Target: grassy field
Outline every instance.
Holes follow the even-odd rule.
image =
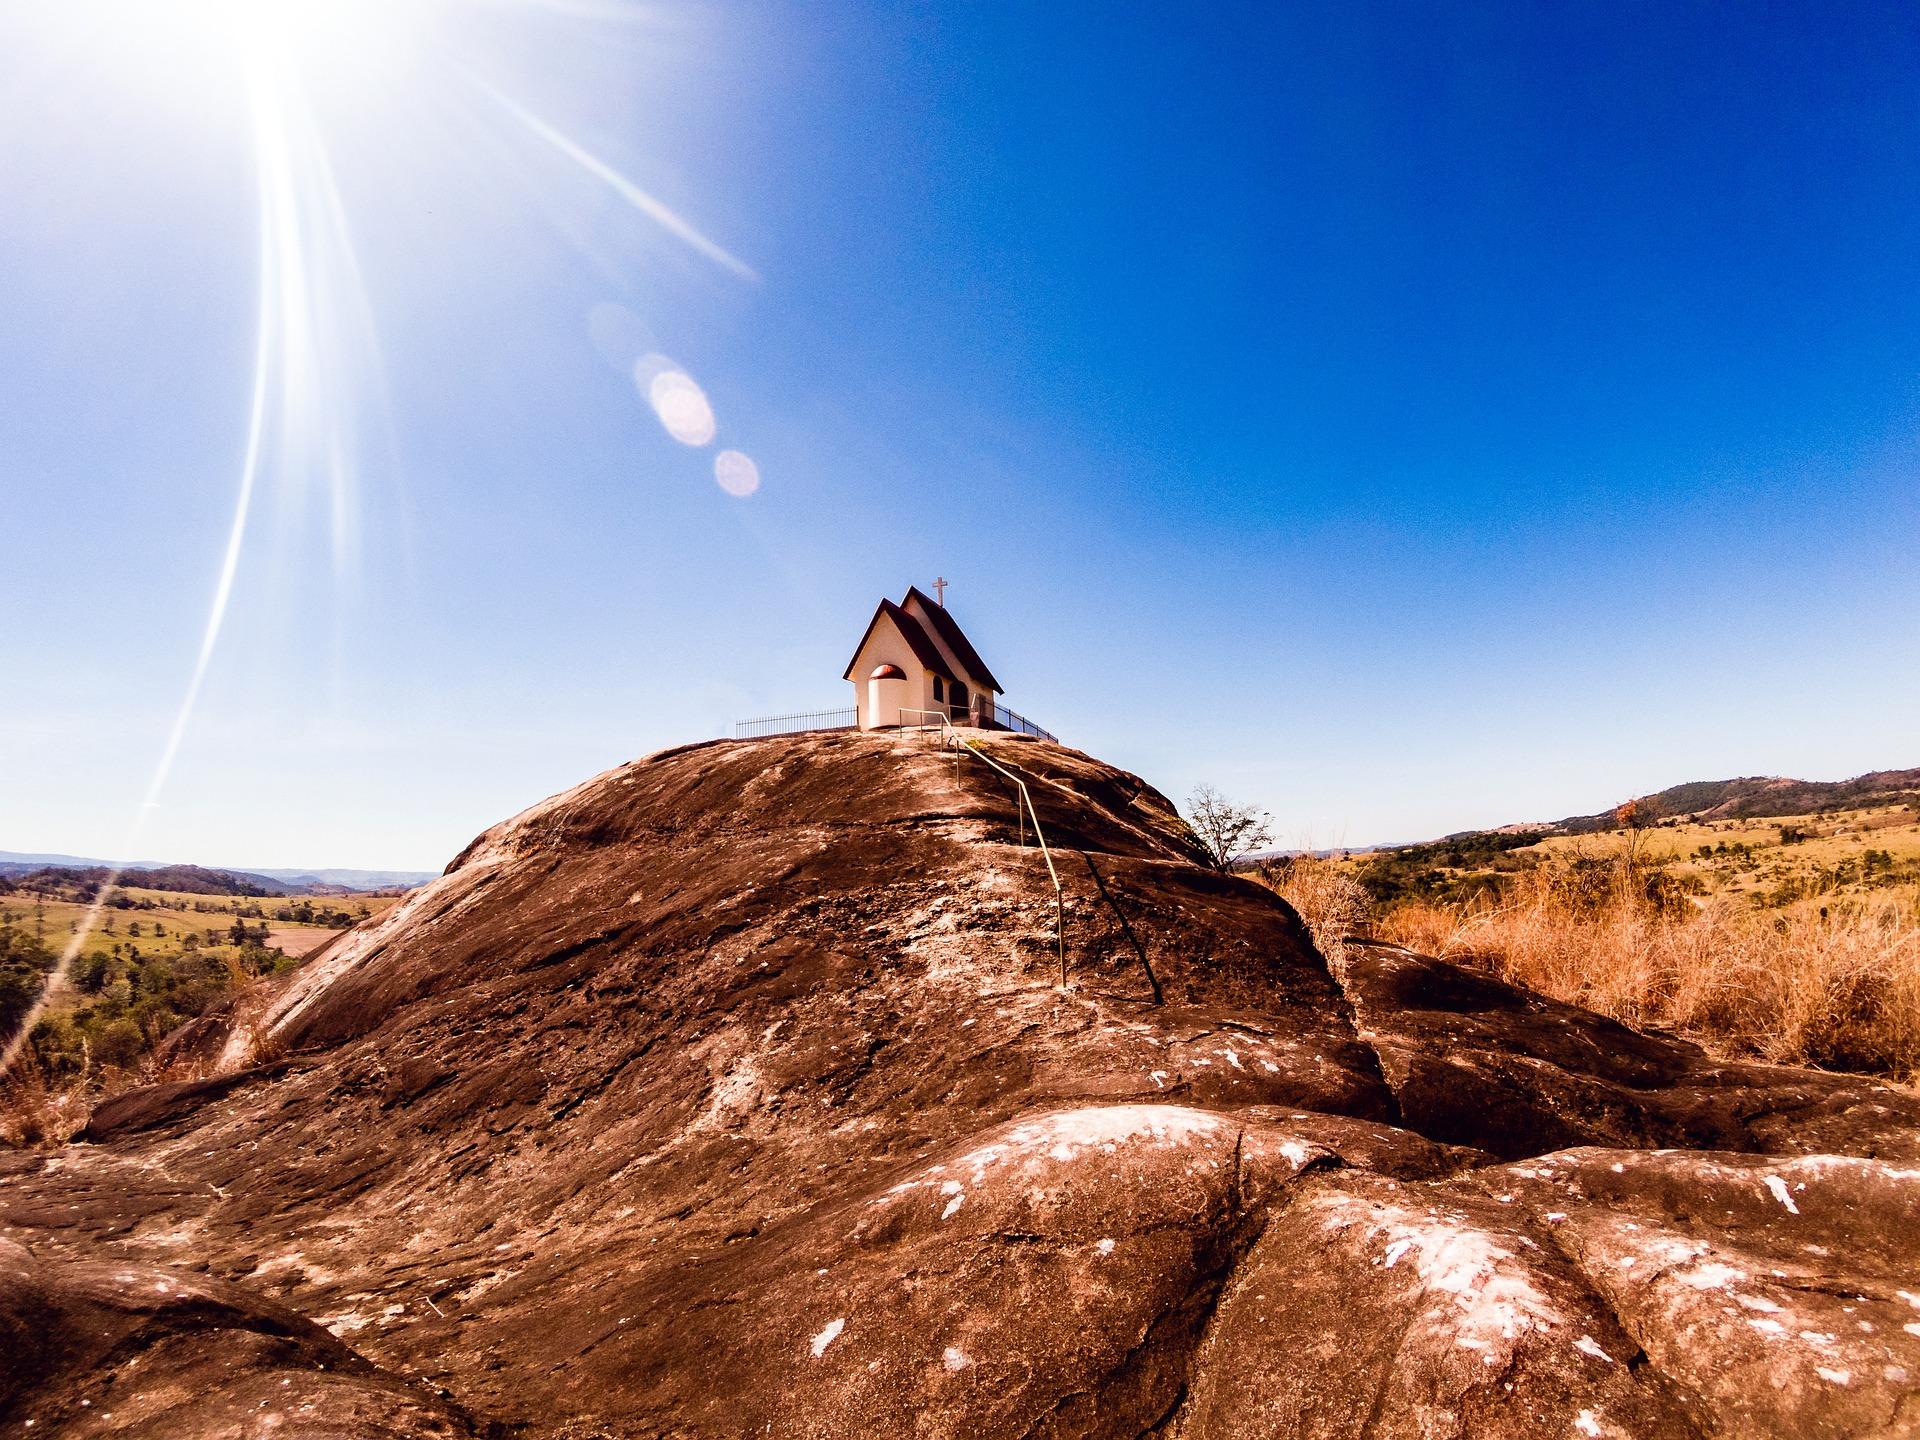
[[[274,933],[285,936],[287,954],[302,956],[344,926],[296,919],[295,906],[319,907],[317,913],[343,914],[349,923],[380,912],[395,902],[393,897],[240,897],[131,889],[115,893],[132,903],[127,909],[110,903],[85,946],[88,953],[118,945],[136,947],[142,954],[177,955],[188,932],[198,932],[203,943],[218,943],[209,931],[229,932],[235,919],[244,919],[253,930],[264,924]],[[88,907],[87,902],[43,894],[0,894],[0,923],[9,923],[39,937],[56,950],[63,948],[78,931]]]
[[[1760,906],[1782,907],[1808,899],[1842,901],[1920,883],[1920,814],[1905,805],[1763,821],[1674,822],[1636,831],[1618,829],[1596,835],[1552,838],[1509,852],[1518,858],[1565,862],[1584,856],[1607,857],[1619,854],[1632,842],[1641,861],[1665,868],[1678,882],[1697,894],[1736,896]]]
[[[1540,835],[1517,831],[1470,833],[1435,842],[1332,857],[1337,866],[1365,887],[1375,904],[1388,907],[1410,900],[1458,904],[1482,894],[1497,895],[1515,876],[1542,867],[1591,868],[1630,854],[1636,863],[1658,872],[1667,887],[1700,900],[1727,896],[1761,908],[1785,908],[1810,899],[1832,904],[1920,886],[1920,811],[1908,804],[1764,820],[1669,820],[1641,828],[1622,827],[1578,835]]]
[[[1298,907],[1326,948],[1361,933],[1483,967],[1545,993],[1637,1024],[1678,1029],[1721,1053],[1920,1080],[1920,811],[1904,804],[1759,820],[1675,820],[1573,836],[1488,833],[1368,854],[1302,859],[1268,866],[1264,877]]]
[[[21,1063],[37,1071],[39,1079],[52,1085],[110,1086],[142,1072],[156,1046],[170,1031],[262,976],[286,968],[341,931],[398,903],[395,895],[256,897],[132,888],[113,891],[87,931],[91,891],[83,883],[47,881],[0,890],[0,1029],[11,1035],[62,954],[86,931],[63,985],[53,988]]]

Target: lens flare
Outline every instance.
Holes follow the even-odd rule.
[[[644,393],[667,433],[682,444],[697,447],[711,443],[717,432],[716,418],[705,393],[697,383],[683,371],[668,364],[650,364],[644,359],[636,369],[636,380],[644,386]]]
[[[736,450],[723,450],[716,455],[714,465],[716,483],[728,494],[740,498],[749,497],[757,491],[761,483],[758,468],[750,457]]]

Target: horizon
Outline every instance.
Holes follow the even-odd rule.
[[[1686,781],[1764,775],[1827,781],[1901,765],[1920,694],[1920,576],[1910,556],[1920,514],[1919,16],[1899,6],[1725,11],[1226,9],[1211,16],[864,6],[495,5],[283,1],[249,24],[209,0],[77,0],[0,17],[0,108],[15,138],[0,168],[22,205],[0,229],[1,460],[15,544],[3,579],[0,838],[37,854],[257,855],[250,868],[436,871],[480,831],[611,766],[762,714],[845,705],[841,669],[876,601],[934,581],[1021,713],[1181,802],[1202,781],[1268,810],[1290,848],[1362,848],[1597,810]]]
[[[366,877],[386,875],[436,876],[444,869],[367,867],[343,865],[309,866],[263,866],[247,864],[229,864],[191,859],[166,860],[153,858],[131,860],[43,851],[19,851],[0,849],[0,865],[38,864],[51,869],[86,867],[105,868],[119,872],[140,871],[179,867],[244,877],[250,875],[280,879],[348,874]]]
[[[1884,764],[1865,771],[1836,776],[1726,775],[1673,782],[1599,804],[1590,809],[1572,809],[1560,814],[1502,821],[1489,825],[1367,842],[1321,846],[1273,845],[1245,853],[1256,855],[1382,850],[1426,844],[1456,836],[1504,829],[1551,826],[1569,820],[1604,814],[1626,800],[1646,798],[1678,785],[1753,780],[1781,780],[1819,784],[1843,783],[1871,774],[1920,768]],[[278,878],[301,875],[322,876],[336,872],[362,875],[405,874],[438,876],[455,855],[482,832],[478,832],[438,863],[408,866],[373,866],[347,863],[317,864],[228,864],[191,858],[123,860],[66,852],[0,848],[0,863],[43,862],[52,867],[73,863],[130,870],[180,865],[239,875],[256,874]],[[555,796],[543,796],[522,807],[523,811]],[[1167,796],[1177,804],[1185,805],[1181,797]]]

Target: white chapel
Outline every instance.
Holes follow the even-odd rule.
[[[935,722],[940,715],[957,724],[995,727],[999,683],[943,604],[945,581],[934,585],[941,599],[930,598],[916,587],[910,587],[901,603],[881,600],[843,676],[854,688],[858,728],[864,730]]]

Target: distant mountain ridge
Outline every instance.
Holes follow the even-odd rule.
[[[1686,816],[1710,821],[1803,815],[1825,811],[1920,801],[1920,768],[1870,772],[1844,781],[1822,782],[1779,777],[1743,777],[1723,780],[1688,782],[1633,799],[1646,819],[1656,820]],[[1597,814],[1571,817],[1536,828],[1548,833],[1577,834],[1613,828],[1616,807]],[[1537,827],[1509,826],[1502,831]]]
[[[1909,803],[1920,807],[1920,768],[1869,772],[1846,780],[1827,782],[1761,776],[1688,782],[1633,799],[1644,823],[1686,817],[1705,821],[1803,816],[1829,811]],[[1323,857],[1434,850],[1455,852],[1462,842],[1479,842],[1485,837],[1502,837],[1498,849],[1518,848],[1539,839],[1605,831],[1616,827],[1617,805],[1600,812],[1552,821],[1512,822],[1496,826],[1452,832],[1431,840],[1386,842],[1310,850],[1270,848],[1245,852],[1237,857],[1237,865],[1257,865],[1307,854]]]
[[[434,878],[438,872],[330,868],[306,870],[211,867],[160,861],[119,862],[64,854],[0,851],[0,877],[15,878],[40,870],[138,872],[146,879],[136,882],[150,889],[195,890],[197,881],[207,882],[200,892],[271,895],[354,893],[393,888],[411,888]]]
[[[293,894],[288,887],[256,878],[193,866],[163,866],[151,868],[124,868],[117,873],[117,885],[123,889],[141,889],[190,894],[208,894],[255,898]],[[66,884],[83,886],[89,897],[116,872],[108,866],[39,866],[35,867],[0,865],[0,880],[17,881],[31,890]]]

